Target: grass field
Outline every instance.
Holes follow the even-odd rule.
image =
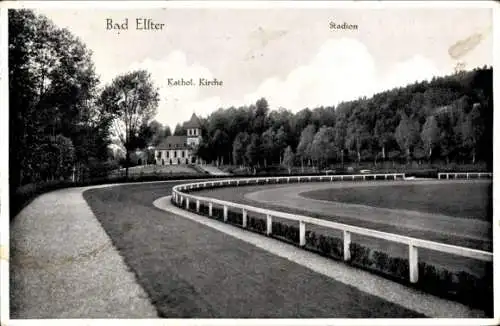
[[[189,165],[164,165],[166,166],[158,165],[143,165],[141,166],[135,166],[129,168],[129,176],[140,175],[155,175],[155,174],[159,175],[182,174],[184,175],[189,174],[201,174]],[[123,169],[115,170],[110,174],[114,176],[121,175],[125,175],[125,168],[121,168]]]
[[[154,199],[170,194],[172,184],[140,184],[120,187],[89,190],[83,196],[131,270],[135,273],[138,282],[145,290],[158,311],[160,317],[215,318],[327,318],[424,317],[412,311],[386,301],[329,278],[288,260],[278,257],[247,243],[205,226],[178,216],[164,212],[152,206]]]
[[[454,184],[396,185],[389,187],[371,186],[363,187],[319,190],[303,193],[300,195],[308,198],[365,205],[386,208],[392,208],[419,211],[466,218],[472,218],[487,221],[492,221],[492,183],[458,183]]]

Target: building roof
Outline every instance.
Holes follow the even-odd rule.
[[[163,149],[161,150],[170,149],[190,149],[191,147],[187,145],[187,136],[168,136],[167,138],[160,143],[157,147],[158,150]]]
[[[186,129],[197,128],[201,128],[201,123],[198,117],[193,113],[190,120],[184,124]]]

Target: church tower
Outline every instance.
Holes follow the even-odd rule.
[[[200,143],[201,139],[201,123],[198,117],[193,113],[190,120],[185,124],[185,127],[187,131],[187,144],[190,146],[196,146]]]

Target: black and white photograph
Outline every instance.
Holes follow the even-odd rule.
[[[494,209],[494,116],[494,63],[498,58],[498,2],[333,2],[275,1],[69,2],[7,2],[1,6],[2,110],[1,227],[1,325],[48,324],[66,322],[183,325],[234,324],[319,325],[325,324],[452,325],[497,325],[500,321],[495,297],[494,236],[500,225]]]

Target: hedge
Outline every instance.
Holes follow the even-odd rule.
[[[462,303],[474,308],[482,309],[489,315],[493,316],[493,266],[489,263],[486,275],[480,278],[464,271],[455,273],[443,268],[438,268],[424,262],[419,262],[419,281],[415,284],[409,282],[409,263],[407,258],[393,257],[384,252],[369,248],[352,241],[349,248],[351,257],[347,264],[358,267],[402,284],[419,289],[434,295]],[[305,249],[336,260],[343,261],[343,239],[324,235],[311,231],[306,231],[306,242]],[[272,226],[272,237],[299,246],[299,228],[295,226],[273,221]],[[254,232],[265,234],[267,225],[266,220],[249,214],[247,218],[247,229]],[[228,223],[242,227],[242,213],[228,210]],[[212,218],[222,220],[223,208],[213,207],[213,214]],[[208,216],[208,205],[201,203],[199,215]],[[190,205],[190,210],[195,212],[195,206]],[[172,200],[173,205],[178,205]]]

